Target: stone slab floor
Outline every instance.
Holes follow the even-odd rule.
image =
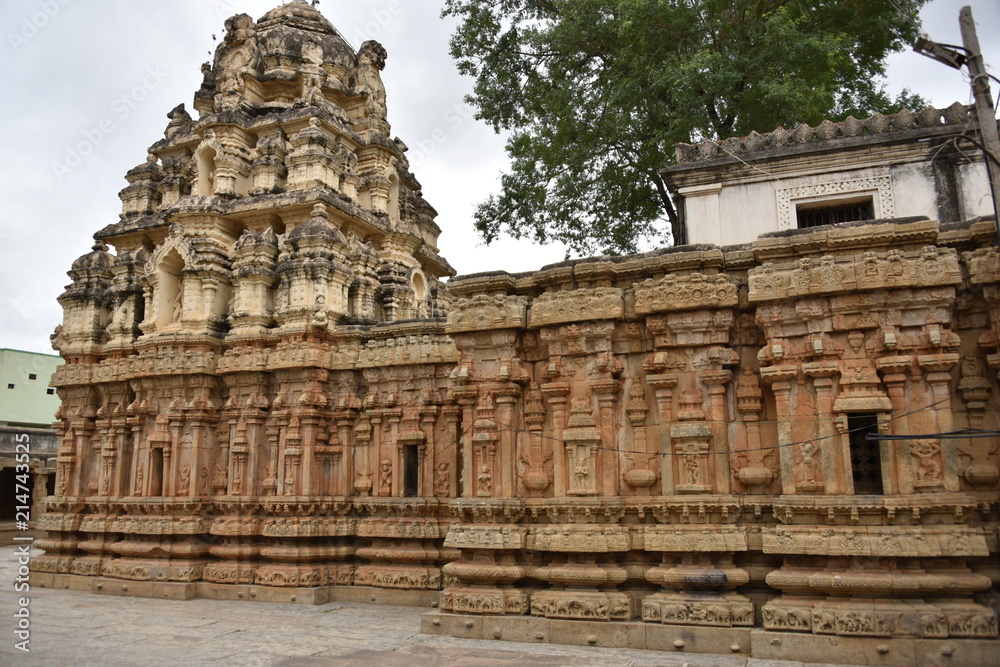
[[[604,667],[803,667],[802,663],[753,660],[746,657],[667,653],[663,652],[460,639],[419,634],[420,616],[428,609],[335,602],[317,606],[288,604],[232,602],[200,599],[177,601],[97,595],[86,592],[33,588],[27,594],[14,590],[18,565],[17,546],[0,546],[0,666],[143,666],[204,665],[259,667],[473,667],[557,666]],[[15,649],[15,628],[19,597],[30,597],[30,654]]]

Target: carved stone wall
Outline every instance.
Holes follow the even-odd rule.
[[[146,165],[131,172],[122,220],[98,233],[99,245],[73,265],[56,342],[67,362],[53,380],[61,398],[57,485],[41,524],[50,532],[34,565],[37,581],[141,594],[323,601],[336,594],[396,601],[408,594],[438,597],[440,616],[482,627],[483,617],[713,630],[738,639],[753,631],[850,638],[996,640],[1000,543],[998,400],[1000,361],[1000,264],[990,220],[947,226],[926,219],[797,230],[740,247],[691,246],[624,258],[583,260],[516,276],[500,272],[436,282],[451,272],[428,243],[438,233],[398,142],[388,140],[378,74],[384,54],[370,44],[355,55],[310,5],[295,0],[254,21],[236,16],[196,99],[198,122],[177,110]],[[305,26],[320,35],[321,63],[267,56],[281,35]]]

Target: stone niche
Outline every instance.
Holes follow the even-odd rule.
[[[437,225],[398,140],[390,138],[379,74],[387,55],[372,41],[355,53],[314,7],[294,0],[255,20],[234,16],[195,97],[196,120],[179,106],[144,163],[128,173],[121,219],[96,233],[97,245],[73,264],[54,343],[66,360],[53,379],[61,398],[56,494],[48,499],[33,577],[37,585],[182,599],[196,597],[321,603],[333,599],[431,605],[423,631],[464,636],[748,654],[759,658],[911,665],[914,653],[952,655],[953,664],[986,664],[996,655],[998,582],[998,371],[1000,367],[1000,265],[991,218],[942,225],[930,217],[793,230],[736,247],[691,246],[621,258],[581,260],[515,276],[503,272],[457,277],[436,251]]]

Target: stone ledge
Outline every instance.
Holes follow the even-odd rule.
[[[651,650],[690,654],[705,653],[738,655],[756,660],[788,660],[835,664],[895,667],[1000,666],[1000,641],[978,640],[846,637],[785,632],[772,632],[761,629],[678,626],[636,622],[569,621],[520,616],[488,616],[445,613],[436,610],[422,614],[420,631],[424,634],[473,639],[560,644]]]
[[[30,582],[33,587],[83,591],[98,594],[181,600],[198,598],[231,601],[270,602],[318,605],[330,602],[346,602],[400,606],[433,607],[437,602],[441,591],[431,590],[401,590],[362,586],[333,586],[288,588],[252,585],[226,584],[207,582],[171,582],[135,581],[67,574],[32,572]]]
[[[687,653],[748,654],[751,644],[751,630],[747,628],[698,627],[666,625],[638,622],[618,622],[563,620],[521,616],[487,616],[445,613],[432,610],[421,617],[421,630],[423,634],[450,636],[473,639],[492,639],[536,643],[544,643],[667,651]]]
[[[765,660],[789,660],[841,664],[861,664],[873,666],[902,667],[997,667],[1000,663],[1000,643],[995,640],[973,639],[930,639],[844,637],[753,630],[752,635],[752,657]]]

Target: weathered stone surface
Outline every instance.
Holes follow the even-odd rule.
[[[676,642],[748,653],[751,633],[811,638],[753,654],[788,657],[812,655],[831,636],[867,655],[869,639],[995,641],[998,543],[1000,272],[985,221],[944,225],[928,219],[821,227],[767,236],[743,248],[691,246],[630,257],[573,261],[530,274],[489,273],[443,282],[452,270],[435,252],[438,228],[385,118],[381,46],[368,42],[356,54],[310,4],[294,0],[259,20],[235,16],[195,102],[197,121],[178,108],[145,165],[129,172],[121,221],[97,233],[101,243],[73,264],[55,343],[67,360],[53,379],[61,398],[56,492],[47,502],[38,576],[93,579],[106,592],[214,597],[289,601],[343,599],[440,600],[439,626],[464,636],[536,628],[547,640],[679,649]],[[811,137],[784,136],[801,146],[830,141],[839,129],[825,123]]]

